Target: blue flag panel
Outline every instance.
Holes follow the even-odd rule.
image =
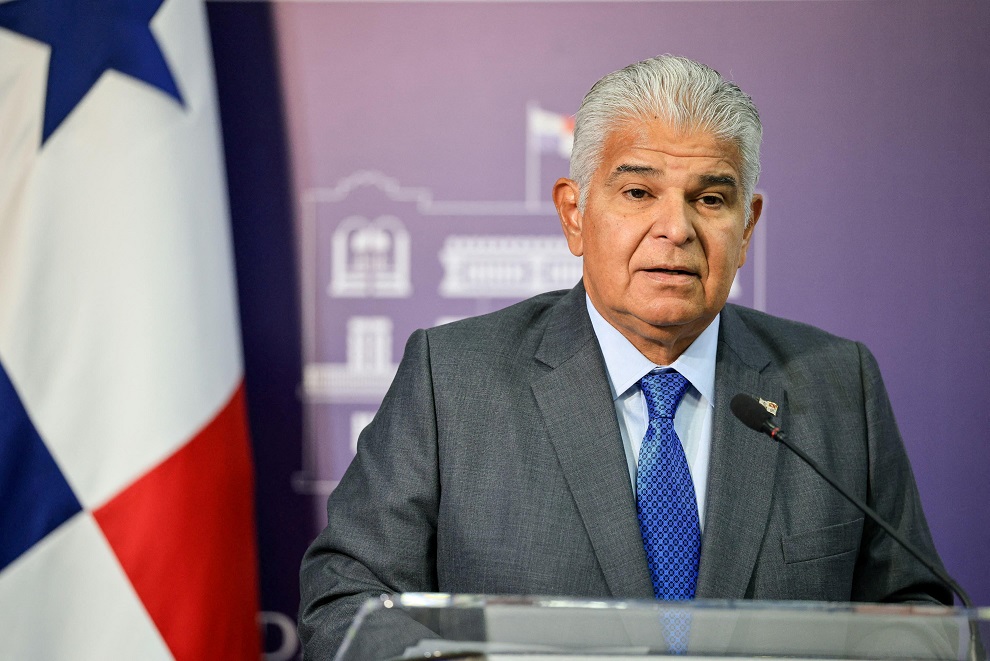
[[[0,364],[0,571],[52,531],[81,510],[81,505],[37,432],[4,368]]]

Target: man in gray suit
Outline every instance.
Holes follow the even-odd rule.
[[[612,73],[593,86],[578,112],[570,179],[559,179],[552,193],[570,249],[583,259],[583,281],[570,291],[544,294],[501,311],[413,334],[383,406],[360,438],[356,458],[328,502],[329,523],[303,559],[300,631],[308,657],[329,659],[362,601],[385,593],[417,591],[460,593],[565,595],[600,598],[704,598],[851,601],[952,601],[946,588],[795,456],[732,418],[728,401],[739,391],[759,397],[794,440],[931,557],[937,559],[878,367],[866,347],[810,327],[725,303],[763,206],[756,188],[762,127],[750,98],[707,66],[664,55]],[[657,393],[677,390],[665,414]],[[664,551],[674,539],[678,553]]]

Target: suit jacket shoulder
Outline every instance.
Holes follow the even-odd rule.
[[[533,357],[542,363],[545,358],[555,364],[554,358],[565,359],[582,348],[595,337],[585,307],[585,289],[580,284],[572,289],[545,293],[488,314],[473,317],[425,330],[435,355],[444,360],[470,362],[482,357],[501,369],[518,365],[528,367]]]
[[[750,351],[779,365],[784,365],[793,360],[803,360],[811,362],[826,355],[834,357],[843,355],[850,360],[858,360],[858,350],[856,342],[833,334],[808,324],[778,317],[752,309],[727,303],[722,312],[722,338],[727,341],[744,356]]]

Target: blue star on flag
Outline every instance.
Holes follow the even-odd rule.
[[[147,83],[173,97],[182,105],[183,100],[159,45],[150,29],[150,22],[165,0],[13,0],[0,5],[0,26],[51,46],[43,125],[42,144],[46,142],[89,91],[105,71],[112,69]]]

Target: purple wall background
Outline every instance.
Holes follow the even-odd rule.
[[[982,555],[990,543],[990,446],[986,432],[990,418],[990,313],[985,302],[990,285],[990,208],[986,193],[990,179],[990,4],[982,0],[790,1],[751,2],[273,3],[215,3],[211,6],[222,100],[242,62],[233,46],[244,17],[271,10],[275,85],[282,85],[289,176],[281,172],[288,207],[234,231],[264,234],[276,220],[283,238],[294,216],[297,255],[303,254],[303,196],[313,189],[329,189],[356,170],[379,170],[404,186],[428,188],[435,200],[519,202],[524,196],[525,105],[533,99],[549,110],[573,114],[588,86],[604,73],[664,51],[682,54],[710,64],[752,94],[766,126],[760,189],[766,196],[767,311],[866,342],[880,361],[939,550],[948,568],[980,604],[990,604],[990,576]],[[415,252],[417,244],[435,246],[440,233],[559,233],[553,217],[536,214],[520,226],[520,220],[475,215],[461,227],[421,220],[408,223],[414,250],[414,298],[400,301],[324,300],[326,354],[343,354],[341,336],[347,315],[397,311],[392,351],[396,361],[410,329],[433,322],[427,307],[447,304],[427,295],[437,277],[436,255]],[[292,508],[292,522],[312,526],[302,537],[315,535],[325,497],[299,494],[258,464],[258,485],[273,484],[258,505],[261,518]],[[256,148],[247,130],[233,136],[227,125],[259,111],[241,104],[223,113],[231,178],[248,166],[236,156]],[[290,424],[285,433],[255,431],[256,454],[304,455],[313,450]],[[239,269],[267,273],[264,288],[295,298],[298,275],[249,258],[239,251]],[[311,438],[339,446],[318,464],[331,480],[342,471],[349,449],[331,425],[315,425]],[[263,575],[295,579],[297,556],[270,550],[262,534]],[[288,613],[297,587],[273,583],[263,593],[266,607]],[[252,360],[272,354],[246,318],[244,335],[261,339],[247,350],[249,396]],[[256,388],[251,419],[262,418],[269,398],[283,402],[287,393]],[[562,158],[543,158],[544,201],[553,179],[567,170]],[[280,131],[281,109],[267,131]],[[242,282],[242,308],[253,297]],[[313,458],[297,457],[298,468]]]

